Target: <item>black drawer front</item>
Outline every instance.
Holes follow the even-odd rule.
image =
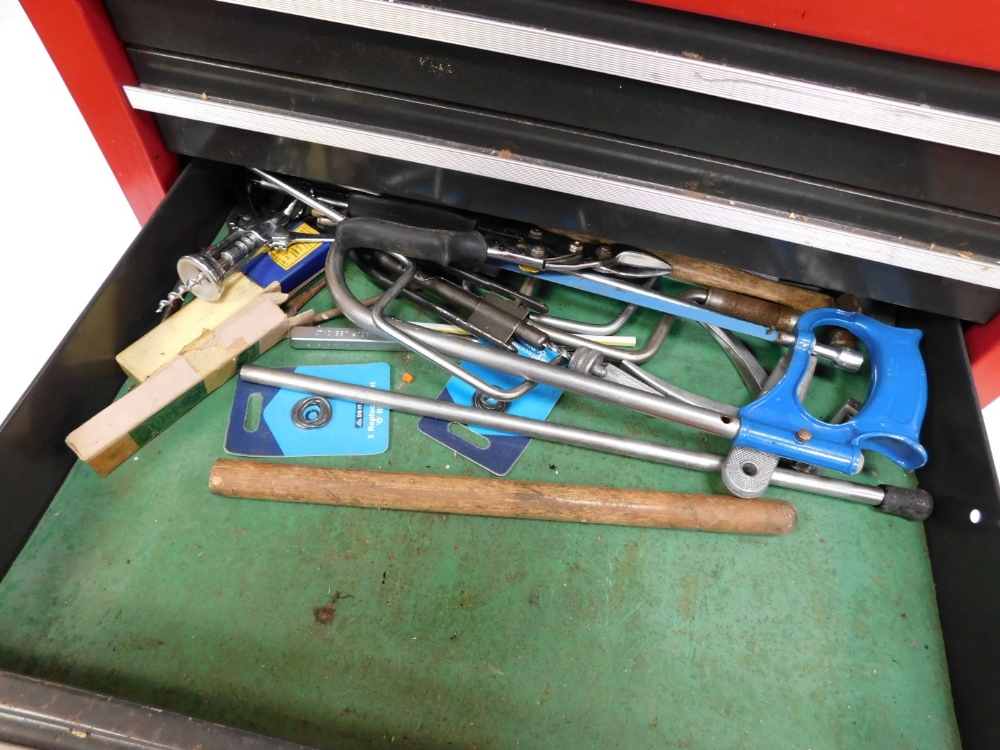
[[[207,0],[109,0],[106,4],[122,40],[132,45],[417,96],[607,133],[973,212],[1000,216],[1000,207],[992,197],[999,183],[1000,157],[663,86],[533,60]],[[793,37],[788,35],[618,2],[608,6],[586,2],[553,10],[546,2],[524,7],[515,3],[491,9],[519,20],[537,16],[549,24],[585,28],[588,21],[603,34],[647,47],[687,53],[853,89],[995,115],[997,75]]]
[[[863,297],[879,298],[909,307],[924,309],[984,323],[997,313],[999,300],[995,290],[798,246],[755,235],[523,186],[513,194],[507,185],[494,180],[257,133],[163,116],[157,120],[169,147],[181,154],[243,165],[253,164],[273,171],[416,199],[437,201],[447,205],[591,235],[731,265],[767,275],[838,289],[850,288]]]
[[[0,427],[0,506],[0,571],[6,572],[76,459],[64,441],[68,434],[112,401],[126,379],[114,356],[156,324],[154,301],[176,282],[175,259],[209,244],[235,201],[231,167],[203,164],[187,168],[166,199],[142,230],[17,406]]]

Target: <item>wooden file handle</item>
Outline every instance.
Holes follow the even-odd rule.
[[[739,499],[733,497],[461,477],[339,469],[289,464],[222,459],[213,464],[208,487],[215,494],[233,497],[359,507],[516,518],[767,535],[783,535],[796,527],[797,514],[793,504],[769,499]]]
[[[673,270],[669,277],[683,282],[722,289],[756,297],[789,307],[800,312],[823,307],[834,307],[834,301],[830,296],[823,293],[778,282],[763,278],[742,270],[707,261],[695,259],[655,250],[648,251],[672,264]]]
[[[834,299],[824,293],[770,280],[740,269],[717,263],[675,254],[655,249],[644,250],[663,259],[672,264],[672,270],[668,277],[686,283],[736,292],[777,303],[801,312],[813,309],[834,306]],[[550,228],[553,233],[563,235],[586,243],[599,242],[614,245],[612,241],[588,235]]]

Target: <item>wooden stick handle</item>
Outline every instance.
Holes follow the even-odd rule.
[[[331,505],[516,518],[767,535],[785,534],[795,528],[797,515],[793,504],[767,499],[744,500],[731,497],[476,478],[352,470],[276,463],[222,459],[213,464],[208,487],[215,494],[234,497]]]
[[[752,296],[780,304],[801,312],[817,308],[834,306],[832,298],[823,293],[767,279],[740,269],[717,263],[675,254],[660,250],[647,248],[646,251],[671,263],[672,269],[669,277],[685,283],[722,289]],[[553,233],[565,235],[583,242],[603,242],[614,244],[612,240],[556,229],[550,229]]]
[[[707,261],[695,259],[655,250],[648,251],[672,264],[673,269],[669,277],[684,282],[727,290],[767,300],[800,311],[805,311],[817,308],[835,306],[831,296],[818,292],[766,279],[742,270]]]

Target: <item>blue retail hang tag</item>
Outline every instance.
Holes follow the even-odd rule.
[[[309,395],[296,391],[254,384],[238,380],[224,448],[229,454],[244,456],[300,456],[371,455],[386,452],[389,441],[389,408],[334,399],[322,399],[330,405],[330,411],[306,405],[301,411],[298,422],[320,426],[302,427],[295,423],[293,412]],[[283,368],[302,374],[389,391],[390,367],[386,362],[362,365],[310,366]]]
[[[453,431],[451,422],[423,416],[417,424],[421,432],[498,476],[506,475],[514,467],[532,439],[488,428],[471,425],[460,428],[470,430],[480,436],[484,445],[477,445]],[[560,390],[548,385],[537,385],[525,395],[510,403],[506,414],[544,421],[551,412],[561,394]],[[472,407],[476,390],[460,379],[452,377],[437,400]],[[462,363],[463,368],[491,384],[505,389],[514,387],[521,381],[518,377],[471,363]],[[549,350],[540,350],[515,342],[519,355],[550,362],[557,355]]]

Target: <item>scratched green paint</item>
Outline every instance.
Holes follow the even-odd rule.
[[[77,465],[10,573],[0,585],[0,666],[321,747],[431,747],[939,748],[959,745],[922,527],[855,504],[779,490],[770,495],[796,501],[799,529],[785,537],[767,538],[266,503],[214,497],[206,489],[207,472],[221,450],[234,383],[215,392],[103,481],[84,465]],[[534,441],[510,478],[690,491],[722,491],[715,477]],[[651,369],[705,395],[741,402],[748,397],[731,367],[700,327],[680,321]],[[307,463],[479,477],[485,472],[415,432],[416,417],[393,414],[391,448],[385,455],[355,459],[302,459]],[[722,452],[722,440],[565,394],[550,419]],[[446,377],[418,359],[401,355],[294,351],[283,344],[260,358],[263,365],[390,360],[395,388],[418,395],[435,396]],[[822,372],[809,400],[820,415],[833,413],[847,395],[864,396],[864,381],[841,373]],[[597,301],[567,309],[570,293],[557,292],[558,310],[608,320],[615,306]],[[913,480],[886,462],[870,459],[863,480],[906,484]],[[655,320],[644,313],[628,329],[644,336]],[[776,355],[754,343],[770,366]],[[399,379],[405,370],[416,376],[411,386]]]

